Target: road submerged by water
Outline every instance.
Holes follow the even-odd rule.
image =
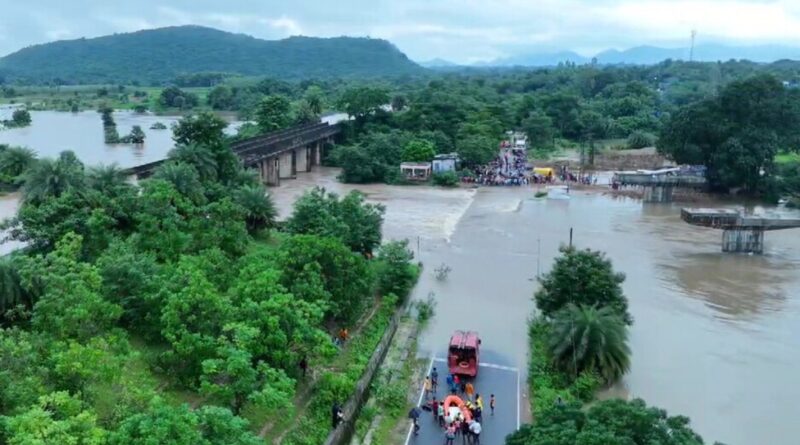
[[[522,422],[526,420],[527,321],[535,307],[531,298],[537,286],[536,271],[546,272],[573,227],[575,246],[606,251],[617,269],[627,275],[624,287],[635,322],[631,330],[632,370],[621,383],[600,396],[643,397],[648,403],[691,418],[693,427],[710,443],[721,441],[730,445],[759,443],[792,444],[800,434],[800,425],[793,416],[800,389],[795,383],[795,370],[800,368],[800,273],[800,236],[792,230],[767,234],[765,255],[731,255],[720,252],[720,232],[691,226],[680,221],[680,205],[642,204],[639,200],[610,196],[600,192],[573,191],[570,200],[535,199],[531,187],[494,187],[448,190],[424,186],[346,185],[335,181],[336,169],[321,169],[272,189],[282,215],[289,215],[292,201],[316,184],[341,193],[357,188],[387,207],[384,234],[389,239],[408,238],[417,258],[426,265],[412,297],[424,301],[432,292],[437,303],[436,314],[418,340],[420,358],[443,357],[450,334],[457,329],[477,330],[483,339],[482,360],[522,370],[520,405]],[[475,389],[482,394],[505,391],[508,381],[493,378]],[[444,262],[452,269],[446,281],[437,281],[432,270]]]

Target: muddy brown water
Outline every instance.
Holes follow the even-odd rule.
[[[560,244],[568,242],[570,226],[574,230],[574,245],[606,251],[616,269],[626,274],[625,290],[635,322],[631,330],[632,370],[621,382],[602,396],[640,397],[675,414],[690,416],[693,426],[710,443],[721,441],[730,444],[795,444],[800,428],[793,416],[800,392],[795,380],[800,363],[800,231],[767,232],[765,255],[723,254],[720,250],[720,231],[694,227],[679,220],[680,205],[644,205],[638,200],[592,192],[573,192],[570,201],[535,199],[530,188],[494,188],[446,190],[428,187],[352,186],[337,183],[334,169],[325,169],[287,181],[273,192],[284,216],[289,213],[292,201],[311,185],[320,184],[340,193],[358,187],[374,201],[387,205],[385,237],[412,239],[411,245],[426,266],[413,298],[424,299],[433,291],[437,301],[436,315],[420,339],[421,355],[441,354],[453,329],[472,329],[480,331],[488,360],[525,369],[527,351],[526,322],[534,307],[531,297],[536,287],[537,267],[545,273],[550,267]],[[432,270],[443,262],[453,269],[445,281],[437,281]]]
[[[386,205],[385,237],[393,239],[410,238],[412,249],[426,267],[412,297],[423,300],[433,293],[437,302],[436,315],[420,338],[420,351],[425,357],[441,354],[453,329],[472,329],[481,332],[488,360],[524,369],[527,355],[526,322],[532,311],[537,271],[546,272],[573,227],[576,246],[604,250],[627,279],[624,286],[636,324],[631,328],[632,370],[621,382],[603,396],[640,397],[675,414],[685,414],[709,443],[718,440],[730,444],[791,444],[800,436],[800,424],[793,418],[800,390],[795,380],[800,360],[800,230],[767,232],[764,256],[723,254],[720,250],[721,232],[687,225],[679,219],[679,205],[643,205],[639,200],[576,190],[569,201],[534,199],[532,188],[494,188],[446,190],[424,186],[346,185],[336,182],[336,170],[323,168],[271,189],[283,217],[289,214],[293,200],[315,184],[343,193],[356,187],[366,193],[371,201]],[[149,138],[143,147],[103,144],[99,115],[94,112],[77,113],[33,112],[33,127],[0,131],[0,143],[30,146],[42,156],[54,156],[64,149],[73,149],[87,165],[116,162],[125,167],[162,158],[172,146],[169,131],[147,130],[156,119],[170,125],[169,118],[115,114],[121,135],[135,124],[142,125]],[[0,198],[0,218],[14,215],[18,198],[13,194]],[[452,270],[445,281],[435,280],[433,269],[445,262]],[[5,253],[16,246],[5,244],[0,246]]]

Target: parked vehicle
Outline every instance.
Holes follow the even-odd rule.
[[[478,374],[479,360],[479,352],[481,341],[477,332],[471,331],[455,331],[451,337],[448,350],[448,366],[450,374],[474,377]]]

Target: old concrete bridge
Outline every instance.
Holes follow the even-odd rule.
[[[671,202],[674,188],[686,188],[701,189],[706,187],[707,182],[704,176],[680,173],[679,169],[669,169],[669,170],[649,172],[620,172],[614,174],[612,181],[624,186],[631,185],[644,187],[643,202]]]
[[[800,217],[788,217],[780,215],[745,215],[734,209],[683,208],[681,212],[681,218],[686,222],[693,225],[723,230],[722,243],[722,251],[727,252],[742,252],[763,253],[764,237],[764,232],[768,231],[795,228],[800,228]]]
[[[315,123],[295,127],[238,141],[232,144],[231,149],[241,160],[245,167],[257,169],[261,180],[264,184],[278,186],[281,179],[294,178],[298,172],[309,172],[314,165],[319,165],[323,157],[326,144],[333,144],[333,137],[342,131],[339,125],[331,125],[327,123]],[[126,170],[126,173],[139,179],[149,176],[165,159],[137,166]]]

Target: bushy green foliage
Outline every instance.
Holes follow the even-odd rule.
[[[284,95],[269,95],[260,101],[255,111],[254,116],[259,128],[262,133],[268,133],[280,130],[288,127],[292,122],[292,117],[290,113],[291,107],[290,101]]]
[[[552,321],[548,341],[548,349],[556,365],[565,372],[576,375],[584,371],[596,372],[608,382],[614,382],[627,372],[630,366],[630,350],[627,343],[627,328],[622,318],[609,306],[598,308],[591,306],[578,306],[571,303],[556,314]]]
[[[800,138],[800,108],[797,104],[800,93],[783,87],[779,80],[770,75],[763,75],[733,82],[722,89],[719,95],[681,108],[669,118],[660,134],[658,150],[680,163],[701,164],[708,167],[707,176],[713,187],[724,188],[743,186],[749,192],[759,192],[774,172],[774,158],[784,147],[796,147]]]
[[[654,146],[656,138],[651,134],[645,132],[639,131],[635,131],[628,136],[627,141],[627,147],[631,149],[637,149]]]
[[[169,108],[190,109],[198,105],[199,101],[198,97],[192,93],[188,93],[175,86],[171,86],[163,89],[159,97],[159,103],[162,107]]]
[[[408,240],[392,241],[385,244],[380,247],[376,258],[378,264],[379,288],[380,292],[385,295],[391,293],[403,299],[408,295],[418,276],[418,270],[417,266],[411,264],[414,257],[413,253],[408,247]]]
[[[599,401],[587,410],[582,410],[579,406],[569,405],[554,408],[541,413],[532,425],[526,425],[506,438],[506,445],[529,445],[546,443],[556,445],[622,444],[641,445],[703,445],[702,437],[690,428],[688,418],[681,416],[669,417],[665,410],[654,407],[648,407],[642,399],[636,399],[632,401],[616,400]]]
[[[403,149],[402,157],[402,161],[407,162],[430,162],[436,154],[436,148],[430,141],[415,139],[407,143]]]
[[[324,188],[316,187],[296,200],[291,217],[287,221],[286,227],[289,232],[299,234],[311,234],[338,238],[353,251],[366,254],[370,254],[380,243],[384,209],[383,205],[366,203],[363,194],[357,191],[352,191],[340,200],[337,194],[327,192]]]
[[[433,180],[434,184],[445,187],[456,187],[459,183],[459,178],[458,174],[454,171],[446,171],[433,174]]]
[[[541,287],[535,294],[536,305],[543,315],[551,317],[570,303],[581,305],[604,307],[609,306],[628,324],[632,323],[632,318],[627,309],[627,300],[622,291],[621,284],[625,278],[624,274],[614,272],[610,260],[606,258],[602,252],[587,249],[583,250],[570,247],[562,247],[560,256],[556,258],[552,270],[543,276],[540,280]]]

